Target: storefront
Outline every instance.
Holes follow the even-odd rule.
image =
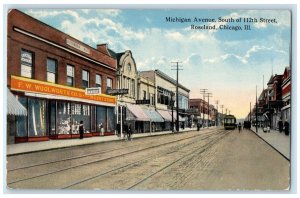
[[[15,127],[15,142],[42,141],[51,139],[72,138],[79,138],[79,123],[82,121],[84,125],[84,137],[99,136],[101,127],[104,127],[104,135],[114,134],[115,128],[115,107],[116,101],[115,97],[102,94],[96,95],[86,95],[84,90],[61,85],[15,76],[11,76],[11,89],[16,96],[18,101],[27,111],[27,116],[20,116],[16,118]]]
[[[125,123],[129,125],[130,124],[134,130],[133,132],[136,133],[140,133],[149,132],[150,124],[150,119],[147,115],[139,105],[130,104],[126,104],[126,116]]]

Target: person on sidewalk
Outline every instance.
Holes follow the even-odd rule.
[[[197,131],[201,130],[200,129],[200,123],[197,123]]]
[[[79,128],[80,139],[83,139],[84,129],[83,121],[80,121]]]
[[[289,135],[289,123],[286,121],[285,120],[284,127],[285,135],[289,136],[287,135]]]
[[[120,137],[121,137],[121,129],[120,120],[117,124],[116,128],[117,132],[117,136]]]
[[[278,123],[279,132],[281,133],[283,130],[283,124],[282,120],[279,120]]]
[[[100,123],[100,128],[101,136],[104,136],[104,130],[103,125],[104,124]]]
[[[128,139],[128,141],[132,141],[132,131],[131,124],[129,124],[128,127],[127,135]]]

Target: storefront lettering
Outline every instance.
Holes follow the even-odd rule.
[[[97,101],[111,103],[115,104],[117,99],[113,96],[101,95],[86,95],[84,90],[75,88],[71,88],[66,86],[58,85],[52,83],[44,82],[36,80],[24,78],[22,77],[12,76],[11,79],[11,89],[14,90],[22,91],[26,92],[27,91],[39,93],[44,93],[57,95],[70,97],[84,99],[92,100]]]

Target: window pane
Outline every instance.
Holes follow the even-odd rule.
[[[74,77],[74,67],[69,65],[67,65],[67,76],[72,77]]]
[[[67,85],[70,86],[74,86],[73,81],[74,83],[73,78],[74,77],[69,77],[68,75],[67,80]]]
[[[82,79],[88,81],[88,72],[84,70],[82,70]]]
[[[107,88],[112,88],[112,79],[108,78],[107,79]]]
[[[17,122],[17,126],[16,137],[26,137],[27,135],[27,126],[26,124],[27,120],[27,116],[16,116]],[[26,97],[22,97],[18,96],[18,99],[21,104],[27,109],[26,106],[27,108],[27,99]]]
[[[49,106],[50,110],[50,135],[55,135],[56,133],[56,101],[50,101],[49,105],[51,106]]]
[[[69,134],[71,129],[70,110],[70,103],[57,101],[57,134]]]
[[[22,63],[21,68],[21,76],[25,77],[32,78],[32,67],[27,65],[23,65]]]
[[[101,76],[100,75],[96,75],[96,84],[101,86]]]
[[[102,125],[104,129],[104,131],[107,131],[106,124],[107,116],[106,111],[106,107],[97,106],[96,110],[97,112],[96,111],[97,121],[97,132],[100,132],[100,126]]]
[[[44,100],[29,98],[28,101],[28,106],[29,126],[29,136],[46,136],[47,134],[47,121],[46,123],[47,117],[47,112],[46,100]]]
[[[55,83],[56,82],[55,79],[55,74],[50,72],[47,72],[47,81],[50,82]]]
[[[21,53],[21,63],[24,64],[29,65],[27,66],[32,66],[32,53],[22,50]]]
[[[83,82],[83,87],[86,88],[90,87],[88,85],[88,81],[83,80],[82,84]]]
[[[107,128],[107,132],[114,132],[115,130],[115,117],[114,110],[116,109],[109,107],[107,109],[107,117],[108,117],[107,121],[108,119],[107,126],[108,124]]]
[[[52,59],[47,59],[47,71],[49,72],[56,73],[56,61]]]

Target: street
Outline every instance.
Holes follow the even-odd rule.
[[[290,162],[253,133],[245,129],[240,133],[236,130],[225,130],[221,128],[210,128],[199,131],[195,131],[135,139],[131,141],[118,141],[87,145],[12,156],[7,157],[7,184],[9,188],[16,189],[82,189],[121,190],[285,190],[289,188],[290,182]]]

